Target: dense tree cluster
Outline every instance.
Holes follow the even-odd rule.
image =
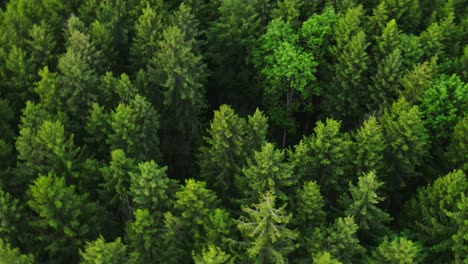
[[[318,263],[468,263],[468,2],[463,0],[313,0],[101,0],[11,0],[0,2],[0,263]]]

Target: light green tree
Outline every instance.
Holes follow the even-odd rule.
[[[85,246],[84,251],[80,250],[81,259],[80,263],[85,264],[111,263],[119,264],[123,264],[128,263],[127,254],[127,247],[121,241],[121,237],[117,238],[114,242],[106,242],[104,238],[101,235],[98,239],[91,242],[87,242]]]
[[[287,255],[294,250],[297,233],[287,227],[292,215],[287,213],[285,209],[286,204],[278,208],[275,203],[276,197],[273,193],[268,192],[260,195],[259,204],[254,204],[250,207],[243,207],[242,209],[245,214],[237,221],[237,226],[246,241],[248,241],[247,252],[248,258],[255,263],[283,263],[287,262]]]

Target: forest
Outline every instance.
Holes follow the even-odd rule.
[[[421,263],[468,264],[468,0],[33,0],[0,0],[0,264],[63,263],[105,264],[176,263],[212,264],[231,263],[309,263],[320,264],[375,263],[402,264]]]

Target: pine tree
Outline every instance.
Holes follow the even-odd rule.
[[[82,261],[79,263],[87,264],[104,263],[108,263],[123,264],[128,263],[127,254],[127,248],[121,241],[121,237],[117,238],[114,242],[106,242],[102,236],[96,240],[91,242],[87,242],[83,251],[80,250],[80,254]]]
[[[403,75],[400,81],[403,88],[399,93],[401,97],[402,95],[410,104],[420,104],[423,99],[423,95],[431,86],[434,80],[436,72],[436,61],[434,57],[431,61],[426,61],[423,63],[416,64],[412,70]]]
[[[244,238],[248,243],[247,254],[249,259],[256,263],[285,263],[287,255],[294,250],[295,245],[294,242],[297,237],[297,233],[295,231],[288,229],[287,225],[293,215],[287,213],[285,209],[286,205],[277,208],[275,204],[276,196],[270,192],[260,195],[259,203],[251,206],[242,208],[245,214],[237,222],[237,226]]]
[[[28,202],[29,207],[38,215],[31,220],[31,226],[37,233],[35,240],[42,245],[41,250],[45,250],[48,254],[48,258],[52,261],[77,260],[78,248],[84,245],[86,240],[95,238],[100,229],[100,223],[99,216],[103,216],[100,209],[97,204],[93,202],[89,202],[86,195],[77,194],[74,186],[67,186],[63,177],[58,177],[51,173],[46,176],[41,176],[34,181],[29,190],[31,198]]]
[[[218,264],[233,263],[234,259],[232,258],[230,254],[228,254],[218,247],[213,245],[211,245],[207,248],[202,250],[201,254],[199,255],[193,255],[193,259],[195,264]]]
[[[407,32],[416,33],[419,27],[421,20],[421,11],[419,1],[415,0],[405,0],[401,1],[399,0],[385,0],[387,7],[388,7],[389,17],[395,19],[399,25],[401,25],[402,29]]]
[[[295,0],[281,0],[276,3],[276,8],[272,10],[272,19],[276,19],[279,18],[293,26],[294,26],[298,23],[298,19],[300,14],[300,8],[302,4],[301,1]]]
[[[432,137],[442,141],[442,143],[447,141],[454,126],[464,117],[468,115],[468,83],[463,83],[457,75],[447,76],[442,74],[436,82],[424,93],[420,109],[425,119],[425,124],[430,132]]]
[[[0,237],[6,241],[15,245],[20,245],[23,241],[26,231],[24,217],[24,210],[23,206],[18,199],[14,198],[10,194],[6,192],[0,186]]]
[[[23,126],[20,131],[20,134],[16,142],[16,146],[18,153],[18,160],[21,178],[22,183],[28,183],[40,174],[51,172],[65,176],[68,180],[72,180],[76,176],[78,162],[77,157],[80,148],[75,146],[73,140],[73,135],[67,136],[63,126],[60,121],[45,121],[36,128],[34,124],[27,122],[27,116],[23,117]]]
[[[356,167],[357,176],[367,172],[374,171],[379,175],[384,174],[384,152],[386,148],[385,140],[382,128],[375,117],[372,116],[365,121],[360,129],[354,134],[355,144],[353,145],[355,149],[355,154],[354,163]]]
[[[161,156],[159,148],[159,142],[158,133],[160,125],[158,112],[154,109],[153,105],[140,95],[136,95],[129,103],[120,103],[116,109],[111,114],[109,123],[110,123],[111,130],[107,138],[107,142],[112,150],[121,149],[130,157],[138,161],[153,160],[157,162],[161,160]]]
[[[335,258],[344,263],[353,263],[359,260],[359,258],[364,252],[364,248],[359,243],[359,241],[356,236],[358,230],[358,226],[351,215],[343,218],[337,218],[332,226],[329,227],[324,230],[315,238],[316,242],[312,246],[311,252],[314,254],[325,251],[329,252],[333,258]]]
[[[130,184],[129,193],[132,199],[134,208],[145,209],[152,213],[153,219],[158,222],[161,220],[163,212],[169,209],[171,205],[170,193],[175,186],[175,181],[168,178],[166,174],[167,172],[167,167],[160,167],[153,161],[140,163],[138,166],[139,168],[139,173],[130,172]]]
[[[187,39],[186,32],[176,26],[169,26],[163,33],[162,39],[159,43],[159,49],[154,56],[150,63],[153,81],[162,87],[163,109],[162,113],[161,140],[161,147],[166,160],[172,167],[172,173],[184,179],[188,175],[189,175],[192,169],[189,162],[192,158],[193,150],[197,147],[201,139],[201,116],[206,106],[205,97],[206,66],[203,61],[203,57],[199,54],[195,53],[196,39]]]
[[[457,223],[456,217],[449,217],[462,213],[458,210],[464,208],[457,205],[462,200],[466,201],[466,197],[468,193],[468,182],[465,174],[460,170],[449,173],[445,176],[438,178],[434,183],[420,189],[417,192],[407,203],[404,208],[405,218],[401,220],[406,222],[406,226],[412,229],[415,238],[422,243],[428,250],[430,259],[441,262],[451,262],[454,258],[454,253],[451,247],[459,247],[452,238],[462,228]]]
[[[389,231],[387,226],[386,226],[391,219],[390,215],[376,205],[385,200],[378,191],[383,184],[383,182],[379,181],[374,171],[367,172],[369,173],[364,174],[358,178],[358,185],[349,184],[349,191],[350,195],[345,194],[341,201],[342,205],[345,209],[345,215],[353,216],[357,225],[359,226],[359,230],[367,243],[371,243],[381,236],[385,234]]]
[[[379,245],[372,253],[372,258],[368,259],[368,263],[395,263],[408,264],[417,263],[421,262],[421,256],[420,256],[422,249],[420,245],[414,242],[403,237],[397,237],[390,239],[386,236],[383,241]]]
[[[30,39],[26,40],[30,50],[32,60],[36,69],[40,68],[44,66],[52,66],[55,62],[55,58],[56,53],[57,45],[53,30],[48,24],[43,21],[39,24],[34,24],[29,32]]]
[[[327,198],[333,201],[337,198],[335,196],[350,179],[346,178],[349,167],[349,163],[351,152],[351,142],[347,134],[340,133],[340,129],[341,123],[332,119],[327,119],[325,124],[319,121],[315,129],[315,134],[304,138],[299,144],[295,146],[294,150],[291,154],[291,161],[294,165],[296,169],[296,177],[300,180],[316,180],[319,185],[323,188],[323,193],[327,193]]]
[[[212,190],[216,190],[221,199],[225,202],[234,195],[232,188],[235,183],[235,176],[241,174],[242,167],[246,162],[248,155],[247,147],[245,140],[246,121],[238,116],[228,105],[222,105],[218,110],[214,112],[214,117],[208,129],[208,137],[205,137],[205,144],[200,149],[200,153],[198,157],[201,178],[204,179]]]
[[[452,169],[462,169],[466,173],[468,173],[468,139],[466,136],[468,132],[468,118],[466,117],[461,120],[455,126],[452,132],[450,137],[450,141],[446,155],[446,157]]]
[[[152,6],[148,5],[142,9],[142,13],[139,17],[135,24],[136,35],[134,38],[130,48],[130,60],[132,64],[133,71],[135,72],[141,69],[145,69],[152,57],[158,49],[158,42],[161,38],[161,33],[163,26],[163,21],[165,18],[164,10],[161,11],[162,5],[158,5]]]
[[[4,263],[19,264],[31,264],[35,263],[34,258],[33,256],[29,254],[30,255],[21,254],[21,252],[17,249],[19,248],[14,248],[7,242],[2,239],[4,238],[0,238],[0,258]]]
[[[258,100],[258,89],[254,86],[252,81],[254,77],[251,63],[248,61],[254,51],[255,43],[261,32],[262,24],[262,16],[259,12],[261,8],[261,1],[255,0],[221,0],[217,10],[219,14],[218,18],[210,23],[207,33],[208,47],[207,57],[213,73],[210,79],[210,83],[214,87],[219,103],[229,102],[236,109],[245,111]]]
[[[329,252],[325,251],[314,254],[312,257],[313,261],[314,264],[341,264],[343,263],[334,258],[332,256]]]
[[[224,241],[229,235],[231,227],[231,220],[227,211],[218,208],[219,200],[214,192],[206,188],[206,183],[188,179],[185,184],[175,195],[174,210],[164,214],[164,226],[165,232],[162,239],[165,243],[164,252],[161,252],[162,256],[172,263],[178,263],[189,258],[192,251],[198,252],[208,245],[223,245]]]
[[[129,243],[129,247],[131,250],[132,258],[136,259],[136,263],[147,263],[156,261],[156,259],[161,259],[158,250],[160,243],[158,240],[160,239],[160,231],[159,233],[160,224],[154,220],[151,213],[146,209],[137,209],[134,213],[134,222],[127,222],[126,232],[126,236]],[[163,250],[169,250],[167,248]]]
[[[401,98],[396,102],[390,108],[385,110],[384,114],[380,121],[382,125],[387,147],[385,151],[385,166],[387,169],[388,178],[385,180],[390,190],[400,190],[413,184],[419,174],[418,167],[423,164],[425,157],[427,157],[429,144],[427,131],[423,124],[421,114],[417,106],[411,106],[405,99]],[[398,199],[402,197],[392,196]]]
[[[357,120],[358,114],[363,112],[366,102],[363,100],[365,92],[363,88],[367,84],[366,76],[369,60],[368,55],[366,50],[369,45],[366,39],[367,38],[364,32],[361,28],[361,22],[363,14],[362,6],[347,10],[346,14],[339,19],[334,30],[334,39],[336,44],[331,48],[331,52],[335,58],[336,62],[333,67],[334,75],[330,84],[323,92],[323,106],[326,116],[338,119],[348,120],[351,122]]]
[[[271,143],[266,143],[259,151],[255,151],[253,159],[249,159],[246,166],[242,170],[244,179],[239,179],[238,182],[246,181],[246,198],[254,199],[254,201],[258,200],[257,194],[265,193],[269,191],[282,201],[287,201],[288,199],[285,193],[287,189],[296,184],[295,180],[293,177],[293,166],[285,162],[284,157],[284,152],[276,149]]]

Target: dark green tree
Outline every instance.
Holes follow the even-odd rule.
[[[384,114],[380,121],[382,125],[387,147],[385,151],[385,164],[387,177],[385,180],[390,190],[401,190],[417,182],[417,176],[421,174],[417,168],[423,164],[428,154],[429,143],[427,130],[424,126],[421,113],[416,106],[411,106],[405,99],[401,98],[390,107],[385,110]]]
[[[334,223],[334,224],[327,228],[316,232],[315,237],[315,242],[310,250],[314,254],[325,251],[329,252],[333,258],[337,259],[343,263],[354,263],[359,260],[361,256],[364,252],[364,248],[361,246],[357,237],[358,226],[351,215],[343,218],[337,218]]]
[[[456,241],[451,238],[458,233],[464,221],[458,221],[456,215],[463,216],[459,210],[464,206],[458,206],[460,201],[465,201],[468,194],[468,182],[466,176],[460,169],[449,173],[445,176],[438,178],[434,183],[419,189],[415,195],[408,201],[404,208],[405,218],[402,219],[411,230],[415,238],[419,241],[427,248],[429,255],[429,259],[439,262],[449,262],[454,261],[454,253],[452,248],[458,248],[463,244],[455,244]]]
[[[459,124],[455,125],[455,126],[451,134],[450,141],[446,155],[446,158],[452,169],[462,169],[466,173],[468,173],[468,139],[466,136],[468,132],[468,117],[465,117],[457,123]]]
[[[359,113],[362,113],[367,102],[362,99],[367,97],[365,96],[366,92],[364,88],[367,82],[366,77],[369,60],[368,55],[366,50],[369,46],[364,32],[361,28],[363,12],[362,6],[358,6],[347,10],[345,14],[339,18],[334,29],[334,35],[335,45],[330,49],[336,63],[332,66],[334,74],[330,84],[323,91],[323,100],[322,107],[325,112],[326,116],[344,120],[345,119],[352,122],[357,120]]]
[[[26,222],[24,220],[25,214],[23,206],[18,199],[14,198],[10,194],[6,192],[0,187],[0,237],[6,241],[15,245],[19,245],[24,242],[23,239],[25,238],[26,230],[25,226]]]
[[[171,165],[172,174],[178,175],[178,177],[184,178],[191,173],[192,167],[189,161],[193,159],[193,151],[198,145],[201,139],[201,117],[206,105],[205,98],[206,66],[201,55],[195,53],[196,39],[186,39],[186,33],[180,27],[172,26],[164,30],[162,39],[159,43],[159,49],[155,54],[150,63],[153,81],[159,85],[162,89],[162,105],[161,148],[167,163]]]

